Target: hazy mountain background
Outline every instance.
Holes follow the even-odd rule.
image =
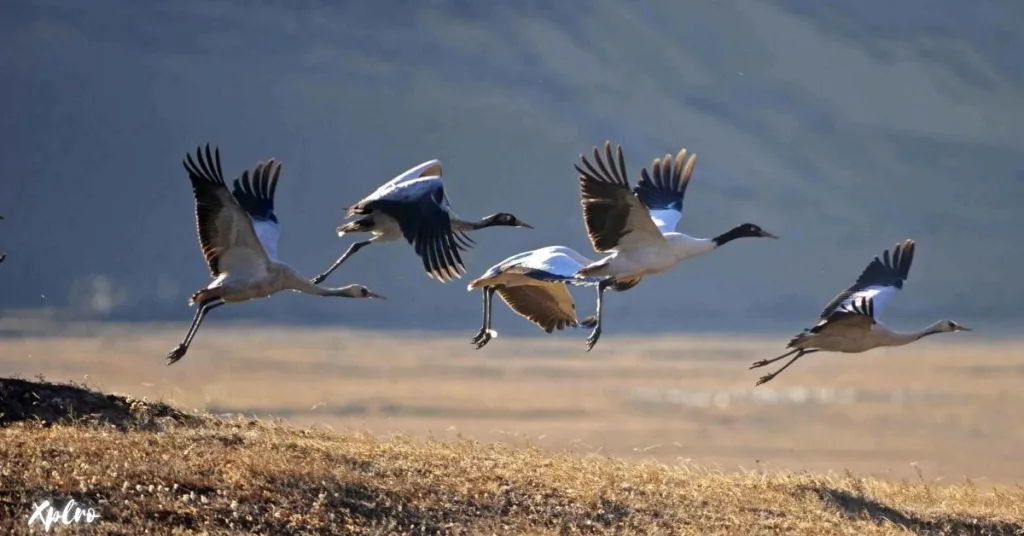
[[[782,236],[782,240],[743,240],[609,298],[606,318],[617,330],[800,329],[881,250],[908,236],[918,240],[918,255],[904,294],[886,313],[902,328],[948,316],[991,332],[1019,326],[1024,293],[1021,197],[1024,189],[1024,5],[1018,2],[761,0],[500,2],[366,2],[186,0],[171,2],[115,0],[7,1],[0,5],[0,126],[0,215],[0,249],[10,255],[0,269],[0,307],[57,309],[104,318],[190,321],[186,298],[209,281],[195,237],[191,191],[180,163],[185,153],[208,141],[220,146],[226,173],[233,176],[268,156],[284,161],[276,208],[283,225],[280,253],[287,262],[311,276],[324,268],[353,240],[334,236],[344,208],[396,174],[431,157],[443,160],[449,196],[459,214],[472,218],[509,210],[537,229],[489,229],[474,235],[479,244],[466,258],[473,277],[513,252],[560,243],[596,258],[583,232],[573,161],[606,139],[623,144],[633,181],[653,157],[686,147],[699,155],[680,230],[709,237],[748,220]],[[391,244],[363,249],[327,282],[332,285],[361,282],[392,298],[387,301],[328,300],[290,294],[218,310],[216,317],[473,332],[479,321],[479,295],[464,290],[469,277],[445,286],[428,279],[409,245]],[[498,321],[503,332],[537,333],[502,307]],[[593,309],[591,292],[578,291],[581,314]]]

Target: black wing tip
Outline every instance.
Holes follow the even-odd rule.
[[[467,271],[459,252],[459,246],[455,238],[455,233],[448,229],[441,229],[425,227],[419,230],[415,237],[414,250],[421,258],[423,266],[428,276],[437,280],[442,283],[450,282],[462,277]]]
[[[579,164],[574,164],[574,167],[579,174],[580,183],[595,182],[628,184],[628,177],[626,170],[625,161],[621,144],[616,145],[616,150],[613,155],[611,140],[606,140],[603,145],[604,158],[600,148],[593,146],[592,151],[594,163],[584,154],[579,154],[579,160],[585,168],[581,168]]]
[[[596,146],[592,146],[592,153],[595,159],[601,159],[602,152],[610,157],[612,153],[612,140],[606,140],[600,147]],[[622,148],[621,144],[616,144],[616,150],[617,154],[622,155]],[[581,153],[579,156],[581,160],[586,160],[586,156]]]
[[[896,288],[902,288],[903,282],[907,280],[909,276],[909,271],[913,262],[916,245],[914,241],[908,238],[903,241],[896,244],[891,251],[887,248],[880,257],[875,257],[875,262],[881,263],[894,279],[893,284]]]
[[[680,149],[674,157],[669,153],[653,159],[649,170],[645,166],[641,171],[641,180],[634,189],[634,193],[644,205],[653,210],[676,210],[681,212],[685,194],[694,166],[696,155],[691,152],[687,158],[688,151],[685,147]]]
[[[259,160],[252,171],[244,170],[241,176],[233,181],[232,195],[249,215],[255,219],[267,220],[277,223],[277,219],[274,211],[274,197],[281,170],[281,163],[274,158],[270,158],[265,162]]]
[[[224,185],[220,154],[218,146],[214,146],[211,154],[211,144],[206,142],[205,147],[201,145],[196,148],[196,158],[194,161],[191,153],[186,153],[186,156],[182,163],[185,169],[189,174],[191,179],[200,179],[217,184]]]

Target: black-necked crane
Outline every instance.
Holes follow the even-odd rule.
[[[570,248],[562,246],[549,246],[514,255],[493,266],[480,277],[470,282],[466,290],[481,289],[483,296],[483,322],[479,332],[470,340],[479,350],[498,334],[491,327],[491,314],[493,297],[495,293],[515,312],[548,333],[568,327],[580,327],[591,328],[596,325],[596,316],[591,316],[581,321],[577,317],[574,300],[566,285],[595,286],[600,282],[597,278],[578,278],[573,274],[591,261]]]
[[[200,247],[214,281],[191,296],[189,304],[199,306],[184,340],[167,355],[168,365],[175,363],[185,355],[207,312],[226,303],[236,303],[269,296],[285,289],[318,296],[358,298],[384,298],[362,285],[355,284],[339,288],[325,288],[311,283],[277,258],[277,246],[280,228],[274,209],[274,197],[281,170],[281,164],[273,159],[257,164],[251,175],[246,169],[229,190],[224,180],[218,147],[212,156],[208,143],[204,151],[197,147],[195,162],[190,153],[182,163],[188,173],[194,195],[196,224]]]
[[[319,285],[353,254],[372,243],[396,241],[403,238],[411,244],[429,276],[445,282],[461,277],[466,271],[459,252],[467,250],[474,242],[464,233],[489,227],[502,226],[533,228],[510,213],[499,212],[475,221],[464,220],[453,212],[444,188],[441,161],[434,159],[418,165],[402,173],[347,209],[346,219],[358,215],[363,217],[341,225],[336,230],[339,237],[347,233],[372,233],[371,239],[354,243],[324,272],[311,281]]]
[[[681,149],[673,160],[670,154],[653,161],[651,172],[642,167],[640,181],[631,189],[621,145],[613,155],[610,141],[604,143],[604,160],[597,147],[593,149],[594,165],[581,153],[581,165],[577,164],[584,222],[594,250],[608,255],[578,270],[580,276],[602,278],[598,288],[598,310],[596,327],[587,341],[588,351],[595,344],[602,331],[601,305],[605,288],[621,291],[634,287],[644,276],[664,272],[684,261],[710,252],[736,239],[748,237],[778,238],[753,223],[741,224],[713,238],[696,238],[674,231],[682,215],[684,197],[693,171],[696,155]]]
[[[790,351],[778,357],[755,362],[750,369],[762,367],[794,354],[793,358],[775,372],[762,376],[755,385],[760,385],[771,380],[797,360],[805,355],[821,351],[847,353],[861,353],[879,347],[906,345],[932,334],[973,330],[950,320],[940,320],[918,331],[906,333],[894,331],[879,322],[879,314],[886,303],[899,293],[908,277],[915,251],[915,242],[907,239],[901,243],[897,243],[892,252],[885,250],[881,258],[875,257],[851,286],[837,295],[824,309],[817,324],[792,338],[787,346]]]

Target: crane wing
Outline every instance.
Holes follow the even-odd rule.
[[[607,166],[596,147],[592,150],[596,167],[584,155],[580,155],[581,164],[573,165],[579,174],[579,178],[584,221],[590,239],[595,251],[604,252],[620,248],[640,247],[663,242],[664,238],[652,219],[649,211],[630,189],[621,146],[617,146],[617,153],[613,156],[610,142],[606,141],[604,145],[605,158],[609,161]]]
[[[869,311],[868,316],[875,319],[888,302],[903,288],[903,283],[907,280],[914,256],[915,244],[912,240],[907,239],[893,248],[891,256],[888,249],[883,252],[881,258],[876,256],[863,271],[854,284],[839,294],[825,307],[820,316],[820,320],[826,320],[836,312],[850,313],[864,315]]]
[[[503,301],[516,313],[550,334],[554,330],[563,330],[566,326],[573,327],[578,324],[574,302],[566,286],[562,284],[552,284],[540,286],[497,287],[497,292]]]
[[[440,160],[432,159],[417,165],[405,171],[381,186],[347,210],[346,219],[356,214],[368,214],[367,206],[375,201],[383,199],[398,201],[409,200],[419,193],[419,189],[403,187],[410,181],[427,178],[434,178],[440,181],[442,174],[442,166]]]
[[[269,159],[266,164],[258,163],[250,176],[247,170],[243,172],[241,177],[233,181],[232,195],[251,218],[254,230],[258,238],[269,258],[274,261],[278,260],[277,248],[280,231],[279,221],[274,211],[274,198],[281,170],[281,164],[273,159]]]
[[[469,246],[462,244],[452,228],[450,215],[441,204],[444,198],[443,184],[437,180],[429,183],[431,187],[424,195],[420,195],[410,200],[379,199],[367,205],[367,209],[387,214],[397,222],[405,238],[414,248],[417,255],[421,257],[425,269],[430,276],[444,282],[461,277],[465,270],[465,266],[459,251],[466,251]]]
[[[651,218],[662,234],[674,231],[682,215],[684,197],[693,171],[696,155],[691,153],[686,159],[687,150],[683,148],[677,154],[674,161],[671,155],[667,154],[661,159],[654,159],[650,175],[646,167],[641,170],[641,178],[633,191],[636,196],[650,212]]]
[[[189,153],[183,162],[193,189],[197,230],[200,246],[212,276],[232,271],[265,272],[269,259],[256,234],[249,216],[229,191],[224,181],[218,147],[211,156],[209,143],[203,153],[202,148],[197,148],[195,162]]]

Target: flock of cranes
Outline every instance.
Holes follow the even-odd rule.
[[[346,219],[357,218],[336,228],[337,234],[370,233],[370,239],[353,243],[326,271],[308,280],[277,258],[280,223],[273,207],[282,164],[271,159],[245,171],[228,186],[222,170],[219,149],[205,145],[182,161],[192,186],[199,245],[214,281],[191,296],[189,303],[198,307],[184,339],[166,355],[170,365],[184,357],[208,312],[226,303],[242,302],[289,290],[318,296],[385,299],[359,283],[336,288],[321,286],[349,257],[372,243],[405,240],[413,247],[428,275],[443,283],[462,277],[467,270],[460,254],[475,243],[466,233],[494,226],[533,228],[513,215],[502,211],[478,220],[464,220],[454,212],[445,191],[440,160],[430,160],[405,171],[347,209]],[[568,327],[592,329],[585,346],[590,352],[601,337],[604,291],[624,292],[636,286],[646,276],[664,272],[684,261],[708,253],[738,238],[779,238],[754,224],[745,222],[713,238],[694,238],[675,230],[683,214],[684,197],[694,169],[695,155],[683,150],[654,159],[650,169],[642,168],[636,185],[631,187],[622,148],[605,141],[603,151],[594,147],[592,160],[581,154],[577,165],[583,219],[592,247],[603,256],[594,261],[565,246],[551,246],[519,253],[500,262],[469,283],[468,290],[482,291],[482,326],[471,341],[479,350],[498,334],[491,327],[492,302],[495,293],[516,313],[548,333]],[[970,329],[945,319],[914,333],[897,333],[880,323],[878,315],[885,303],[902,289],[914,257],[915,243],[908,239],[871,261],[855,283],[835,297],[822,312],[817,323],[789,341],[787,354],[753,363],[752,370],[794,356],[779,369],[758,379],[757,386],[771,380],[802,356],[819,351],[857,353],[879,347],[904,345],[932,334]],[[579,320],[568,285],[596,288],[596,314]]]

